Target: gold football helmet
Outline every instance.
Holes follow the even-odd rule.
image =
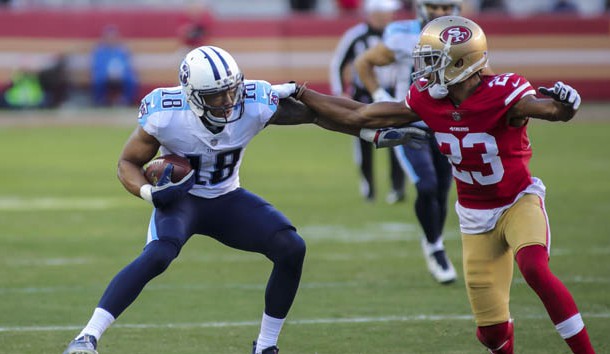
[[[430,87],[434,87],[431,94],[439,89],[446,95],[446,87],[463,81],[487,66],[488,57],[486,37],[481,27],[471,20],[458,16],[444,16],[429,22],[421,31],[419,41],[413,52],[414,66],[413,81],[419,91],[424,91]]]

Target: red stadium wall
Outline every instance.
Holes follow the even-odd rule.
[[[132,49],[141,80],[141,96],[156,86],[173,86],[177,84],[176,69],[184,52],[178,34],[180,28],[189,18],[183,11],[75,11],[4,11],[0,12],[0,84],[8,81],[12,71],[24,66],[36,67],[58,54],[70,54],[71,79],[77,85],[88,85],[88,55],[105,24],[113,23],[119,28],[127,45]],[[579,90],[585,100],[610,100],[610,17],[580,18],[572,16],[539,16],[519,19],[497,16],[482,16],[475,19],[487,32],[491,64],[495,72],[514,72],[527,76],[534,85],[547,85],[557,80],[567,81]],[[266,80],[275,83],[289,80],[308,81],[310,85],[324,91],[328,91],[328,65],[339,36],[350,26],[359,21],[357,16],[334,18],[309,15],[296,15],[285,18],[248,20],[244,19],[221,20],[206,16],[203,21],[208,25],[207,43],[220,46],[228,50],[236,57],[247,77]]]

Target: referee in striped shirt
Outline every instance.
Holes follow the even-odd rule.
[[[365,20],[350,28],[345,32],[335,50],[330,67],[330,85],[332,94],[338,96],[345,96],[364,103],[371,103],[373,99],[360,80],[353,65],[354,59],[364,51],[380,42],[385,26],[393,20],[395,12],[402,7],[400,0],[366,0],[364,4]],[[355,137],[354,150],[354,158],[359,167],[361,176],[360,191],[366,201],[373,201],[376,195],[375,191],[373,167],[373,154],[374,146],[370,143]],[[392,149],[386,149],[390,155],[391,190],[386,198],[387,203],[393,204],[405,200],[405,175],[396,158]],[[394,91],[397,71],[395,65],[374,68],[379,84],[391,95]]]

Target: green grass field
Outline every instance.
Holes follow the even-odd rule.
[[[474,326],[462,279],[450,286],[438,286],[427,273],[419,244],[420,233],[413,211],[414,188],[410,186],[408,203],[390,206],[381,201],[365,204],[358,195],[358,180],[351,153],[352,138],[306,126],[300,127],[271,127],[254,140],[246,152],[241,178],[242,186],[266,198],[290,218],[309,245],[301,288],[278,343],[284,354],[402,353],[486,353],[474,336]],[[39,127],[0,126],[0,149],[3,153],[0,177],[0,354],[59,354],[86,323],[107,283],[120,269],[138,255],[145,241],[150,206],[125,192],[115,176],[117,157],[133,126],[64,125]],[[220,354],[250,353],[251,342],[257,336],[265,283],[272,265],[263,256],[229,249],[206,237],[194,237],[166,273],[152,281],[135,303],[118,320],[100,341],[99,353]],[[530,131],[534,152],[531,170],[547,184],[547,203],[553,234],[551,267],[574,294],[598,353],[610,353],[610,260],[609,221],[610,205],[609,123],[592,122],[559,124],[533,122]],[[512,292],[512,314],[516,322],[516,353],[553,354],[570,352],[547,317],[542,304],[516,271]],[[448,252],[461,273],[461,255],[453,190],[445,237]],[[377,153],[377,178],[381,197],[387,192],[386,152]]]

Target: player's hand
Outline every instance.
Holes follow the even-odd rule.
[[[426,130],[412,126],[397,128],[367,129],[360,129],[360,138],[367,141],[374,143],[377,148],[391,147],[393,146],[405,144],[414,149],[421,149],[427,142],[430,136]]]
[[[272,85],[272,90],[276,92],[279,98],[281,99],[289,97],[293,97],[299,99],[302,92],[306,87],[305,84],[300,85],[293,81],[283,84]]]
[[[193,170],[180,181],[175,183],[171,182],[171,175],[174,167],[173,164],[168,164],[165,168],[155,187],[149,184],[142,186],[140,193],[142,198],[152,203],[157,208],[163,208],[171,204],[175,201],[185,196],[195,183],[195,171]]]
[[[273,85],[271,87],[273,91],[275,91],[280,99],[286,98],[292,96],[296,91],[297,87],[296,83],[292,82],[292,83],[279,84]]]
[[[392,96],[384,89],[380,87],[372,93],[372,97],[374,102],[387,102],[389,101],[392,102],[397,100]]]
[[[579,107],[581,102],[581,98],[579,94],[575,89],[568,85],[558,80],[552,88],[540,87],[539,86],[538,91],[542,94],[548,96],[559,102],[571,107],[572,109],[577,110]]]

